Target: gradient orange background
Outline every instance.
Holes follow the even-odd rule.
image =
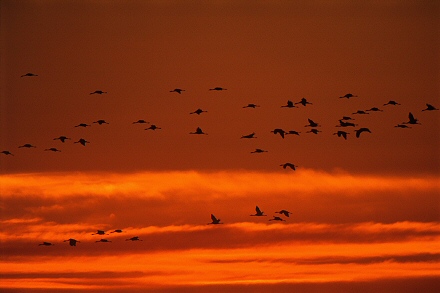
[[[0,155],[0,287],[2,291],[61,290],[191,292],[271,292],[437,292],[440,287],[440,222],[440,111],[422,111],[428,103],[440,108],[440,3],[434,1],[12,1],[0,1],[1,68],[0,127],[0,151],[9,150],[14,156]],[[351,127],[347,140],[333,135],[342,116],[351,116],[359,126],[372,130],[357,139]],[[282,223],[268,221],[281,208],[293,213]],[[393,126],[407,121],[409,111],[421,122],[404,130]],[[287,135],[284,139],[270,132],[276,128],[300,131],[300,136]],[[314,104],[282,109],[289,99],[296,103],[304,97]],[[321,125],[318,135],[307,133],[308,117]],[[102,236],[90,235],[98,230],[122,229],[124,233]],[[149,124],[131,124],[142,118],[163,129],[144,130]],[[268,217],[250,217],[258,204]],[[209,225],[211,212],[221,219],[224,225]],[[374,107],[384,110],[363,115],[352,113]],[[75,248],[62,241],[73,237],[81,241]],[[280,168],[287,161],[299,166],[296,171]],[[72,143],[81,137],[91,142],[86,147]],[[199,126],[209,135],[189,135]],[[62,143],[54,139],[62,134],[73,139]],[[200,115],[189,115],[198,108],[209,111]],[[27,142],[37,146],[31,149],[17,148]],[[348,93],[359,96],[348,100],[338,98]],[[390,100],[398,101],[400,106],[382,106]],[[255,131],[257,139],[239,139]],[[37,246],[45,240],[56,244],[50,247]],[[257,147],[269,151],[262,154],[251,154]],[[73,127],[81,122],[93,125],[87,128]],[[124,241],[138,235],[143,242]],[[250,103],[259,104],[259,108],[242,108]],[[112,243],[95,243],[104,236]],[[215,87],[225,87],[227,91],[208,91]],[[109,125],[91,123],[104,118]],[[96,90],[107,91],[102,95],[89,95]],[[39,75],[35,77],[20,77],[29,72]],[[43,151],[54,146],[62,152]],[[186,89],[180,94],[171,91],[175,88]]]

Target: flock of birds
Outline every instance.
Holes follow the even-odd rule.
[[[343,116],[339,121],[338,127],[345,129],[353,128],[356,138],[360,138],[361,134],[366,133],[371,133],[370,129],[366,127],[360,127],[355,129],[358,125],[353,122],[353,118],[349,116]],[[397,124],[393,127],[402,128],[411,128],[411,125],[421,124],[411,111],[408,115],[408,120]],[[323,131],[318,128],[322,126],[317,122],[309,118],[305,127],[310,129],[305,133],[312,133],[316,135]],[[296,102],[289,100],[285,105],[281,105],[281,108],[294,108],[298,105],[306,106],[314,104],[303,97],[300,101]],[[280,128],[276,128],[270,132],[277,135],[279,135],[284,139],[286,135],[300,135],[301,132],[294,130],[284,130]],[[276,221],[283,222],[291,213],[286,210],[281,210],[274,213],[280,214],[280,216],[274,216],[268,221]],[[372,112],[381,112],[384,110],[375,107],[365,110],[358,110],[351,115],[366,115]],[[151,124],[144,130],[160,130],[161,128],[142,119],[135,121],[131,124]],[[109,123],[102,119],[94,121],[90,124],[84,123],[80,123],[74,126],[84,128],[89,127],[93,124],[103,125]],[[333,134],[346,140],[350,132],[346,130],[338,130]],[[289,162],[278,165],[285,169],[289,168],[295,171],[298,166],[292,163]],[[249,216],[261,217],[268,216],[257,206],[255,207],[256,213]],[[211,225],[223,224],[220,219],[211,213]],[[72,138],[63,135],[52,139],[64,143]],[[195,131],[189,133],[195,135],[208,135],[199,126]],[[427,103],[425,108],[420,111],[434,111],[439,109],[432,105]],[[242,135],[240,139],[253,139],[257,138],[255,132],[246,135]],[[81,241],[71,238],[63,241],[69,243],[70,246],[74,246]],[[382,106],[398,106],[401,104],[393,100],[390,100]],[[85,146],[90,142],[84,138],[80,138],[75,142]],[[339,97],[342,99],[351,99],[358,96],[349,93]],[[19,148],[36,148],[34,144],[26,143],[17,147]],[[200,108],[188,114],[199,114],[209,112]],[[175,88],[169,92],[181,94],[186,90],[179,88]],[[107,93],[106,91],[96,90],[89,95],[102,95]],[[60,152],[62,151],[55,147],[45,148],[44,151]],[[228,89],[221,87],[209,88],[209,91],[224,91]],[[260,107],[260,105],[249,103],[242,108],[255,108]],[[267,150],[257,148],[250,153],[263,153],[268,152]],[[32,73],[26,73],[20,77],[35,77],[39,75]],[[137,236],[129,238],[125,241],[143,241]],[[5,155],[14,156],[14,154],[8,150],[4,150],[0,152]],[[110,235],[102,230],[98,230],[94,235]],[[55,245],[50,242],[42,242],[38,246],[50,246]],[[105,238],[95,241],[104,243],[113,242]],[[116,229],[110,233],[122,233],[122,229]]]

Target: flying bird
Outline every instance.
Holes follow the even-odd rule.
[[[199,108],[199,109],[196,110],[188,114],[195,114],[200,115],[201,113],[208,112],[208,111],[203,110]]]
[[[294,130],[290,130],[286,132],[286,135],[292,135],[290,134],[297,135],[299,136],[300,134],[301,133]]]
[[[131,124],[146,124],[150,123],[142,119],[140,119],[136,121]]]
[[[308,119],[309,124],[307,125],[304,126],[306,127],[316,127],[320,126],[319,124],[310,119]]]
[[[422,111],[426,111],[439,110],[439,109],[430,104],[426,103],[427,108],[422,110]]]
[[[44,242],[37,245],[40,246],[52,246],[55,245],[49,242]]]
[[[92,94],[98,94],[103,95],[101,94],[106,94],[107,92],[100,90],[94,90],[96,91],[89,93]]]
[[[285,131],[283,129],[277,128],[271,131],[271,132],[275,134],[276,136],[276,134],[280,134],[280,135],[284,140]]]
[[[254,131],[253,133],[246,135],[241,136],[241,139],[243,139],[243,138],[247,139],[258,138],[256,137],[255,136],[256,133]]]
[[[356,95],[354,95],[350,93],[345,94],[344,96],[338,97],[341,98],[345,98],[349,99],[353,97],[359,97]]]
[[[409,120],[408,122],[403,122],[403,124],[421,124],[418,121],[410,111],[408,116]]]
[[[340,125],[335,126],[338,127],[353,127],[357,125],[358,124],[355,124],[351,122],[346,122],[342,120],[339,120]]]
[[[81,242],[75,239],[71,238],[67,240],[62,241],[65,242],[69,242],[69,245],[72,246],[76,246],[77,243],[79,243]]]
[[[207,133],[204,133],[200,127],[197,127],[196,131],[194,132],[190,132],[190,134],[202,134],[207,135]]]
[[[181,94],[181,92],[186,91],[184,89],[176,88],[175,89],[170,91],[171,92],[178,92],[176,93]]]
[[[306,132],[306,133],[310,133],[317,134],[320,132],[323,132],[317,129],[314,128],[312,129],[311,130]]]
[[[100,125],[105,124],[110,124],[104,120],[100,119],[100,120],[95,121],[92,123],[96,123]]]
[[[282,214],[287,217],[290,217],[291,212],[288,211],[283,209],[284,210],[281,210],[277,212],[274,213]]]
[[[252,153],[261,153],[268,152],[268,151],[257,148],[256,150],[251,152]]]
[[[356,137],[359,138],[361,133],[366,132],[371,133],[371,130],[370,132],[369,128],[362,127],[362,128],[355,130],[356,132]]]
[[[84,146],[86,146],[86,143],[90,143],[90,142],[82,138],[81,138],[77,141],[73,143],[79,143]]]
[[[26,143],[26,144],[20,146],[17,148],[36,148],[36,146]]]
[[[373,107],[365,111],[379,112],[383,112],[384,111],[376,107]]]
[[[149,129],[153,130],[160,129],[162,128],[155,126],[157,125],[152,124],[152,125],[149,126],[151,127],[144,129],[147,130],[151,130]]]
[[[245,106],[242,107],[244,108],[254,108],[259,107],[261,106],[251,103]]]
[[[8,155],[15,156],[9,151],[5,150],[0,153],[2,153],[6,155]]]
[[[54,140],[59,140],[64,143],[68,138],[69,140],[72,139],[65,136],[61,136],[53,139]]]
[[[105,239],[101,239],[94,242],[104,242],[105,243],[112,242],[112,241]]]
[[[139,236],[136,236],[129,238],[124,241],[144,241],[140,239],[139,240]]]
[[[283,167],[283,169],[285,169],[289,167],[290,168],[293,170],[296,170],[296,167],[299,167],[291,163],[287,162],[288,163],[281,164],[279,165]]]
[[[312,105],[312,103],[308,102],[307,99],[303,98],[298,102],[294,104],[303,104],[301,105],[306,106],[308,104]]]
[[[347,137],[347,134],[350,134],[344,131],[338,131],[335,133],[333,133],[333,135],[337,135],[339,137],[343,137],[346,141]]]
[[[263,213],[257,205],[256,208],[256,214],[249,215],[252,216],[268,216],[264,214],[264,211]]]
[[[295,107],[293,102],[290,100],[288,100],[286,105],[280,107],[284,107],[291,108]]]
[[[214,87],[216,88],[211,88],[208,90],[213,91],[214,90],[215,91],[219,91],[228,90],[226,88],[218,87]]]
[[[116,229],[116,230],[109,232],[112,233],[121,233],[124,231],[120,229]]]
[[[388,101],[387,103],[383,104],[383,106],[390,105],[401,105],[401,104],[393,100]]]
[[[370,114],[366,112],[367,111],[361,110],[359,110],[351,114]]]
[[[211,216],[212,222],[207,224],[223,224],[219,222],[222,220],[221,219],[217,219],[212,213]]]
[[[395,126],[393,127],[402,128],[412,128],[408,126],[409,125],[403,124],[398,124]]]
[[[44,151],[61,152],[61,151],[56,148],[52,147],[52,148],[45,149]]]
[[[344,121],[351,120],[356,120],[348,116],[343,116],[341,120],[346,120]]]
[[[76,127],[82,127],[87,128],[85,127],[90,127],[91,125],[85,123],[81,123],[75,126]]]
[[[35,77],[39,75],[32,73],[27,73],[23,75],[20,76],[23,77]]]
[[[268,220],[270,221],[285,221],[285,220],[277,216],[273,216],[273,218],[271,219]]]
[[[107,234],[106,234],[104,230],[97,230],[97,232],[90,235],[109,235]]]

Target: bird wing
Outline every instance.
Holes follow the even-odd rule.
[[[261,214],[262,213],[259,207],[257,206],[256,205],[256,210],[257,214]]]
[[[211,213],[211,218],[213,222],[214,222],[218,221],[216,217],[212,214]]]

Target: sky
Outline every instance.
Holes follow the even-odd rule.
[[[440,109],[440,3],[436,1],[146,1],[51,1],[0,1],[0,152],[0,288],[2,292],[89,292],[93,291],[136,292],[436,292],[440,289],[440,110],[427,110],[428,104]],[[348,115],[355,126],[341,127],[339,120]],[[277,129],[298,131],[300,135],[273,133]],[[211,225],[211,213],[220,219],[220,225]],[[347,140],[334,134],[339,131],[347,131]],[[72,238],[79,241],[75,247],[64,241]],[[253,216],[258,205],[265,216]],[[285,209],[291,212],[289,217],[275,212]],[[296,165],[295,170],[281,166],[288,162]],[[418,123],[408,124],[410,112]],[[368,128],[356,138],[356,129]],[[200,127],[205,134],[190,134]],[[81,138],[89,141],[85,146],[77,143]],[[64,142],[54,139],[62,136],[70,138]],[[241,138],[254,132],[255,139]],[[311,128],[308,118],[319,124]],[[304,97],[310,104],[298,104]],[[199,108],[207,112],[190,114]],[[91,235],[102,229],[105,235]],[[141,241],[127,240],[137,235]],[[284,107],[291,100],[295,107]],[[83,122],[90,127],[75,127]],[[90,94],[100,89],[104,94]],[[132,123],[142,119],[149,123]]]

